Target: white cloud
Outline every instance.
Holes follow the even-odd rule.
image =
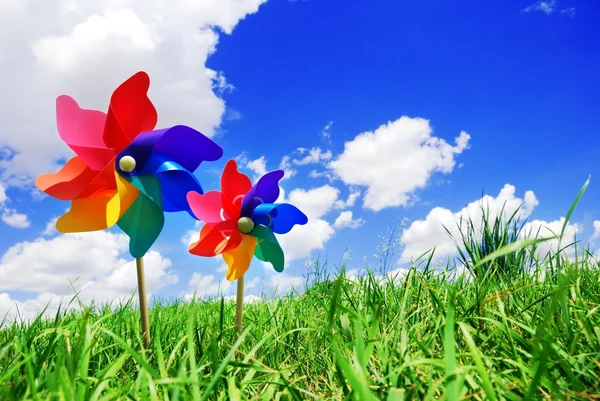
[[[441,207],[435,207],[430,211],[424,220],[416,220],[402,233],[401,241],[404,246],[401,256],[400,261],[405,262],[417,257],[436,247],[435,257],[442,257],[453,254],[456,250],[455,244],[444,228],[444,225],[458,242],[460,240],[460,232],[457,226],[460,221],[461,217],[465,220],[471,219],[477,229],[482,225],[482,205],[489,213],[489,219],[494,220],[499,214],[504,206],[503,217],[508,218],[521,206],[518,214],[521,219],[528,218],[539,203],[533,191],[526,191],[523,199],[515,197],[515,186],[506,184],[495,198],[487,195],[480,199],[472,202],[458,212],[454,212]]]
[[[318,147],[314,147],[309,150],[300,147],[297,151],[300,155],[307,153],[302,159],[294,159],[293,162],[296,165],[303,165],[319,163],[330,160],[332,158],[332,154],[330,150],[324,151]]]
[[[269,172],[267,165],[267,160],[264,155],[256,159],[252,160],[248,159],[247,154],[244,152],[235,158],[235,159],[241,167],[249,170],[254,173],[251,178],[254,183],[262,176]],[[284,171],[284,176],[281,181],[288,179],[295,175],[296,173],[291,164],[289,156],[285,155],[282,159],[278,168]]]
[[[301,226],[295,226],[289,233],[282,235],[277,235],[278,240],[284,250],[287,262],[308,257],[312,251],[324,249],[324,244],[333,237],[335,230],[329,222],[323,219],[323,216],[333,209],[339,195],[338,189],[328,185],[307,190],[301,189],[295,189],[290,192],[289,197],[284,201],[290,203],[299,208],[308,218],[308,224]]]
[[[82,107],[106,110],[111,92],[122,82],[138,70],[148,71],[152,81],[149,95],[159,111],[159,125],[187,124],[211,136],[220,124],[225,110],[225,103],[217,94],[232,88],[222,73],[206,67],[206,60],[216,49],[219,37],[218,29],[229,35],[240,20],[255,12],[265,0],[160,0],[148,2],[142,0],[77,2],[70,0],[60,0],[42,4],[20,0],[8,8],[5,1],[0,8],[0,59],[2,76],[11,78],[0,81],[0,91],[5,94],[0,101],[0,116],[6,125],[0,134],[0,147],[10,147],[13,158],[0,161],[0,169],[10,185],[29,185],[32,177],[44,172],[57,170],[59,160],[72,154],[55,133],[54,104],[56,96],[65,93],[75,98]]]
[[[576,14],[576,8],[574,7],[567,7],[569,8],[562,9],[561,12],[562,15],[565,15],[570,17],[574,17]]]
[[[78,297],[86,305],[93,301],[97,304],[127,299],[134,293],[137,300],[137,279],[135,263],[128,254],[128,238],[123,234],[113,234],[107,231],[99,231],[86,233],[63,235],[49,239],[39,238],[33,241],[20,242],[9,248],[0,260],[0,291],[18,291],[38,293],[37,297],[20,303],[29,310],[34,310],[52,298],[53,305],[57,306],[62,298],[68,301],[75,293],[73,287],[80,292]],[[149,251],[144,258],[146,285],[149,297],[159,289],[177,282],[179,277],[171,269],[171,261],[155,251]],[[0,314],[7,313],[2,307],[12,302],[9,294],[4,294],[0,307]],[[11,316],[16,311],[11,307]]]
[[[57,232],[56,227],[56,223],[59,217],[54,217],[50,220],[49,220],[45,228],[42,233],[42,235],[47,236],[51,236],[56,234]]]
[[[593,226],[594,230],[593,234],[591,238],[592,240],[597,238],[600,237],[600,220],[597,220],[593,222]]]
[[[221,280],[217,281],[215,275],[203,275],[199,273],[193,273],[192,278],[190,279],[188,292],[182,295],[185,300],[190,300],[195,297],[198,298],[203,298],[219,296],[228,292],[228,291],[232,286],[232,282],[228,281],[224,276]]]
[[[264,175],[268,172],[266,166],[266,161],[265,156],[261,156],[261,157],[255,160],[249,161],[246,163],[245,167],[249,169],[256,174],[256,178],[258,178]]]
[[[266,288],[274,290],[275,293],[279,295],[284,295],[288,294],[292,290],[299,291],[303,290],[306,283],[305,277],[291,275],[284,272],[281,273],[267,274],[265,278],[265,286]],[[269,266],[266,270],[270,269],[272,272],[272,268]]]
[[[324,127],[322,130],[320,134],[321,138],[325,143],[330,144],[332,143],[331,138],[331,131],[333,123],[333,121],[329,121]]]
[[[364,224],[364,220],[361,218],[353,219],[353,211],[342,211],[336,219],[333,225],[333,227],[337,229],[346,228],[350,228],[354,229],[359,227]]]
[[[526,7],[523,11],[527,13],[537,11],[543,12],[547,15],[551,15],[556,9],[557,1],[555,0],[548,1],[538,1]]]
[[[3,222],[10,226],[14,228],[28,228],[31,224],[29,220],[27,215],[20,213],[13,209],[5,209],[2,214],[2,218]]]
[[[356,202],[356,200],[360,197],[361,193],[360,191],[353,190],[349,195],[346,201],[340,199],[335,202],[334,204],[334,208],[338,209],[342,209],[354,206]]]
[[[431,175],[436,172],[449,173],[453,171],[455,164],[455,156],[462,153],[468,146],[470,137],[464,130],[455,140],[456,146],[449,145],[445,140],[432,136],[432,129],[428,120],[403,116],[397,120],[381,126],[372,132],[361,133],[353,140],[345,143],[344,152],[327,166],[346,184],[368,187],[363,202],[364,207],[376,211],[389,207],[407,206],[415,190],[426,186]]]
[[[523,228],[523,237],[527,236],[532,238],[538,237],[539,238],[559,236],[565,221],[565,217],[562,217],[558,220],[548,222],[541,220],[534,220],[525,224]],[[566,228],[562,239],[560,242],[561,249],[572,244],[574,242],[576,235],[581,232],[581,227],[577,224],[573,224],[569,223]],[[543,259],[549,252],[553,254],[558,251],[559,237],[548,241],[537,244],[537,254]],[[567,254],[573,254],[574,248],[568,250]]]
[[[6,189],[2,183],[0,183],[0,208],[1,218],[4,223],[14,228],[28,228],[31,224],[29,220],[27,215],[20,213],[14,209],[7,207],[7,205],[10,201],[6,193]]]

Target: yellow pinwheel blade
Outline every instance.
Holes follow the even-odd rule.
[[[66,233],[85,232],[101,230],[112,227],[137,198],[139,194],[139,190],[125,180],[115,171],[115,176],[117,184],[117,191],[108,195],[72,200],[71,210],[57,220],[56,227],[59,232]]]
[[[232,250],[223,253],[222,255],[224,260],[228,265],[228,269],[226,275],[227,280],[233,281],[245,274],[249,267],[256,247],[256,239],[253,237],[248,235],[242,234],[242,240],[239,246]]]

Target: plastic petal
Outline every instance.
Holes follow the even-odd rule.
[[[204,194],[192,191],[188,193],[186,198],[195,218],[208,224],[216,224],[225,221],[222,211],[221,192],[217,191],[210,191]]]
[[[76,101],[72,98],[65,95],[60,95],[56,101],[56,115],[57,129],[60,137],[82,160],[88,167],[94,170],[100,170],[113,159],[116,153],[115,150],[106,146],[103,140],[103,135],[106,119],[106,114],[100,111],[80,108]]]
[[[139,190],[130,184],[122,178],[115,171],[117,186],[118,189],[111,194],[73,200],[71,210],[57,220],[56,227],[59,232],[68,233],[83,232],[101,230],[112,227],[132,204],[135,202],[139,194]]]
[[[147,161],[144,169],[140,172],[140,176],[152,175],[157,177],[160,182],[162,190],[163,208],[164,212],[170,212],[187,211],[190,215],[194,216],[187,201],[186,196],[191,190],[200,193],[204,192],[198,180],[194,175],[177,163],[169,159],[163,153],[153,152]]]
[[[292,204],[261,204],[254,209],[254,222],[265,226],[271,229],[274,233],[281,234],[287,233],[292,229],[294,225],[303,225],[307,223],[309,218]]]
[[[285,262],[284,253],[272,231],[264,226],[257,224],[250,234],[250,235],[257,238],[257,246],[254,255],[262,261],[271,263],[274,269],[278,272],[282,272],[284,268]]]
[[[276,201],[280,193],[279,182],[283,177],[285,173],[281,170],[276,170],[263,175],[258,181],[243,198],[242,205],[242,216],[248,217],[252,217],[252,210],[259,205],[265,203],[269,204]]]
[[[157,239],[164,225],[164,214],[162,210],[160,182],[154,176],[145,176],[132,179],[132,184],[140,190],[140,195],[127,211],[122,215],[117,224],[130,238],[129,249],[131,255],[135,258],[140,258],[144,256]]]
[[[205,224],[202,228],[200,232],[199,240],[193,243],[189,247],[189,252],[193,255],[210,257],[218,255],[237,247],[241,241],[241,235],[237,229],[237,222],[233,221],[227,221],[215,225]]]
[[[222,203],[225,214],[230,218],[236,219],[240,217],[242,200],[244,196],[252,187],[252,182],[246,175],[238,171],[236,162],[233,159],[228,161],[223,171],[221,179]]]
[[[197,131],[187,126],[179,125],[166,130],[156,143],[152,151],[164,154],[171,160],[177,163],[187,170],[191,172],[195,171],[203,161],[215,161],[220,159],[223,154],[222,148],[209,138]]]
[[[249,267],[253,257],[254,252],[257,247],[257,241],[253,236],[241,234],[241,243],[235,248],[222,254],[223,258],[228,266],[228,269],[226,275],[227,280],[233,281],[245,274]]]
[[[78,155],[68,160],[58,173],[49,173],[38,176],[35,181],[35,186],[42,191],[55,198],[62,200],[71,200],[77,198],[86,188],[90,183],[98,174],[98,172],[90,169]]]
[[[153,130],[156,125],[158,118],[157,111],[147,95],[150,84],[150,78],[145,72],[141,71],[132,76],[120,85],[114,92],[111,97],[103,138],[104,143],[109,147],[114,149],[119,152],[132,142],[140,133]]]

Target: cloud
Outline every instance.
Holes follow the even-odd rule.
[[[527,13],[537,11],[542,12],[549,16],[556,10],[557,2],[556,0],[551,0],[549,1],[538,1],[526,7],[523,11]]]
[[[6,1],[0,8],[0,58],[4,79],[0,83],[0,91],[6,95],[0,101],[0,116],[6,125],[0,134],[0,147],[10,148],[10,158],[0,161],[1,174],[10,185],[30,185],[32,177],[44,172],[57,170],[62,160],[73,155],[55,133],[54,104],[56,96],[65,93],[75,98],[82,107],[106,110],[111,93],[120,83],[139,70],[148,71],[152,81],[149,95],[159,111],[159,125],[187,124],[210,136],[214,134],[224,115],[225,103],[219,95],[232,89],[222,72],[205,67],[208,56],[216,51],[220,31],[229,35],[240,20],[255,12],[265,0],[183,0],[146,2],[141,0],[77,2],[69,0],[40,4],[20,0],[10,7]]]
[[[354,229],[359,227],[364,224],[363,218],[353,219],[353,211],[342,211],[336,219],[333,225],[333,227],[337,229],[346,228],[350,228]]]
[[[562,217],[558,220],[548,222],[541,220],[534,220],[525,224],[523,228],[523,238],[529,237],[532,238],[538,237],[539,238],[559,236],[565,221],[565,217]],[[560,242],[561,249],[572,244],[575,240],[576,235],[581,232],[581,226],[577,224],[570,224],[567,225],[561,241]],[[537,244],[537,253],[539,257],[543,258],[549,253],[553,254],[558,251],[559,239],[557,238],[541,243]],[[572,247],[566,254],[571,254],[575,251]]]
[[[440,172],[447,174],[453,171],[455,164],[455,156],[462,153],[468,146],[470,137],[464,130],[455,140],[456,145],[452,146],[442,139],[432,136],[432,129],[428,120],[403,116],[397,120],[381,126],[374,131],[361,133],[353,140],[345,143],[344,152],[327,165],[345,184],[368,187],[362,203],[365,208],[377,211],[390,207],[408,205],[414,192],[418,189],[426,186],[433,173]]]
[[[262,176],[269,172],[267,165],[267,160],[264,155],[259,157],[258,159],[250,160],[245,152],[234,158],[242,168],[246,168],[254,173],[252,179],[254,183]],[[296,170],[292,167],[289,156],[285,155],[282,159],[278,168],[284,171],[284,176],[281,181],[283,181],[290,178],[296,174]]]
[[[324,143],[330,144],[332,143],[331,138],[331,131],[333,123],[333,121],[329,121],[324,127],[321,132],[320,136]]]
[[[241,112],[235,109],[231,108],[229,108],[226,114],[226,116],[225,118],[230,121],[235,121],[240,120],[242,119],[242,115]]]
[[[19,229],[28,228],[31,224],[26,214],[20,213],[14,209],[7,207],[7,205],[10,201],[6,193],[6,189],[2,183],[0,183],[0,208],[1,218],[4,223],[14,228],[21,228]]]
[[[308,224],[301,226],[295,226],[289,233],[282,235],[277,235],[278,240],[284,250],[287,262],[295,260],[309,257],[312,251],[324,249],[324,244],[333,237],[335,230],[333,226],[327,221],[323,219],[324,215],[331,211],[338,200],[339,193],[339,189],[328,185],[307,190],[301,189],[295,189],[290,192],[288,198],[284,201],[290,203],[299,208],[308,218]]]
[[[273,289],[275,293],[279,295],[283,295],[287,294],[292,290],[300,291],[304,288],[306,281],[304,277],[290,275],[286,273],[278,273],[276,274],[267,275],[266,280],[266,285],[265,287]]]
[[[569,17],[573,17],[576,15],[576,11],[575,7],[567,7],[569,8],[562,9],[561,12],[562,15],[565,15]]]
[[[486,195],[480,199],[472,202],[458,212],[453,212],[446,208],[436,207],[431,210],[424,220],[414,220],[401,236],[401,242],[404,246],[399,262],[408,262],[411,258],[415,258],[436,247],[435,257],[442,257],[454,254],[456,250],[455,243],[445,230],[444,226],[449,230],[456,240],[460,241],[461,236],[458,227],[461,218],[465,220],[471,219],[477,229],[481,227],[482,221],[481,206],[489,210],[489,219],[493,220],[498,216],[504,207],[502,217],[507,219],[521,206],[518,215],[521,219],[528,218],[539,203],[533,191],[526,191],[523,199],[515,196],[515,186],[506,183],[497,196],[493,197]]]
[[[137,298],[137,279],[135,262],[128,254],[128,238],[123,234],[113,234],[107,231],[98,231],[79,234],[62,235],[49,239],[43,238],[18,243],[9,248],[0,260],[0,291],[19,291],[38,294],[37,297],[26,300],[22,304],[33,310],[33,306],[40,307],[50,299],[56,307],[63,297],[68,301],[74,294],[73,286],[79,292],[79,298],[84,304],[97,303],[106,303],[116,300],[129,298],[134,291]],[[171,261],[156,251],[149,251],[144,258],[146,286],[150,296],[161,288],[178,282],[178,276],[171,268]],[[9,295],[4,295],[4,305],[11,300]],[[1,307],[0,314],[7,313]]]
[[[593,234],[591,238],[592,240],[597,238],[600,237],[600,220],[597,220],[593,222],[593,226],[594,230]]]
[[[195,297],[198,298],[208,298],[222,295],[228,292],[232,286],[232,282],[228,281],[224,276],[221,280],[216,280],[215,275],[203,275],[199,273],[194,273],[188,284],[188,292],[183,294],[183,298],[186,300],[190,300]]]
[[[297,153],[301,155],[308,153],[307,155],[301,159],[297,159],[293,160],[293,164],[298,165],[303,165],[319,163],[321,162],[330,160],[332,158],[332,154],[330,150],[324,151],[318,147],[314,147],[309,150],[302,148],[297,149]]]

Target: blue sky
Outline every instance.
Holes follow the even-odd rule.
[[[280,277],[254,262],[246,280],[253,283],[248,293],[302,282],[306,258],[328,255],[330,263],[339,263],[346,248],[351,250],[350,269],[363,264],[364,255],[373,261],[380,235],[399,219],[405,218],[405,260],[426,247],[446,241],[440,233],[441,223],[452,224],[456,212],[472,213],[483,191],[496,206],[505,201],[514,207],[525,201],[525,216],[536,226],[557,227],[589,174],[592,182],[572,219],[571,234],[587,244],[600,232],[598,147],[596,137],[600,131],[600,8],[591,1],[499,2],[433,2],[304,0],[245,0],[230,7],[223,3],[207,1],[204,9],[178,13],[157,7],[153,10],[164,17],[164,30],[152,31],[152,17],[135,1],[130,9],[111,9],[108,4],[55,15],[56,26],[40,28],[24,10],[0,10],[0,14],[20,13],[24,26],[11,29],[31,29],[23,41],[32,50],[0,64],[1,68],[31,86],[14,105],[6,105],[2,115],[13,131],[0,137],[0,147],[5,151],[0,167],[7,200],[0,196],[6,223],[0,223],[0,278],[10,284],[0,285],[5,304],[37,305],[61,286],[30,285],[9,277],[27,263],[29,275],[42,277],[43,271],[60,271],[61,266],[29,266],[47,252],[67,252],[56,233],[42,234],[50,220],[64,212],[69,205],[49,198],[41,199],[32,187],[33,177],[70,155],[55,139],[53,104],[56,94],[69,93],[87,107],[103,109],[113,88],[140,68],[148,71],[156,90],[150,94],[165,122],[191,125],[212,136],[226,151],[222,161],[204,164],[197,173],[205,189],[218,189],[219,174],[227,159],[236,158],[249,176],[283,167],[291,176],[280,183],[287,199],[297,200],[311,210],[313,226],[290,241],[294,258]],[[163,234],[155,246],[158,296],[181,297],[200,285],[209,296],[224,277],[221,259],[207,260],[188,255],[182,238],[195,227],[187,215],[169,215]],[[131,31],[128,39],[141,57],[127,57],[124,49],[106,39],[93,55],[85,40],[101,41],[118,34],[103,20],[127,24]],[[121,294],[113,285],[128,258],[125,250],[86,280],[105,281],[106,293]],[[104,74],[87,93],[74,73]],[[196,88],[180,95],[165,82],[176,82],[178,73]],[[40,84],[35,107],[25,101],[35,96],[36,86],[25,79],[20,70],[30,71]],[[121,67],[97,68],[112,55],[123,55]],[[42,113],[43,125],[29,126],[28,113]],[[168,24],[184,26],[189,38],[178,38]],[[352,212],[350,223],[334,225],[342,212]],[[296,149],[313,149],[313,163],[298,162],[310,154]],[[84,36],[106,28],[107,35]],[[77,267],[62,277],[78,277]],[[12,44],[0,43],[0,50],[10,51]],[[49,74],[54,74],[56,84],[46,84]],[[4,82],[4,92],[17,89]]]

